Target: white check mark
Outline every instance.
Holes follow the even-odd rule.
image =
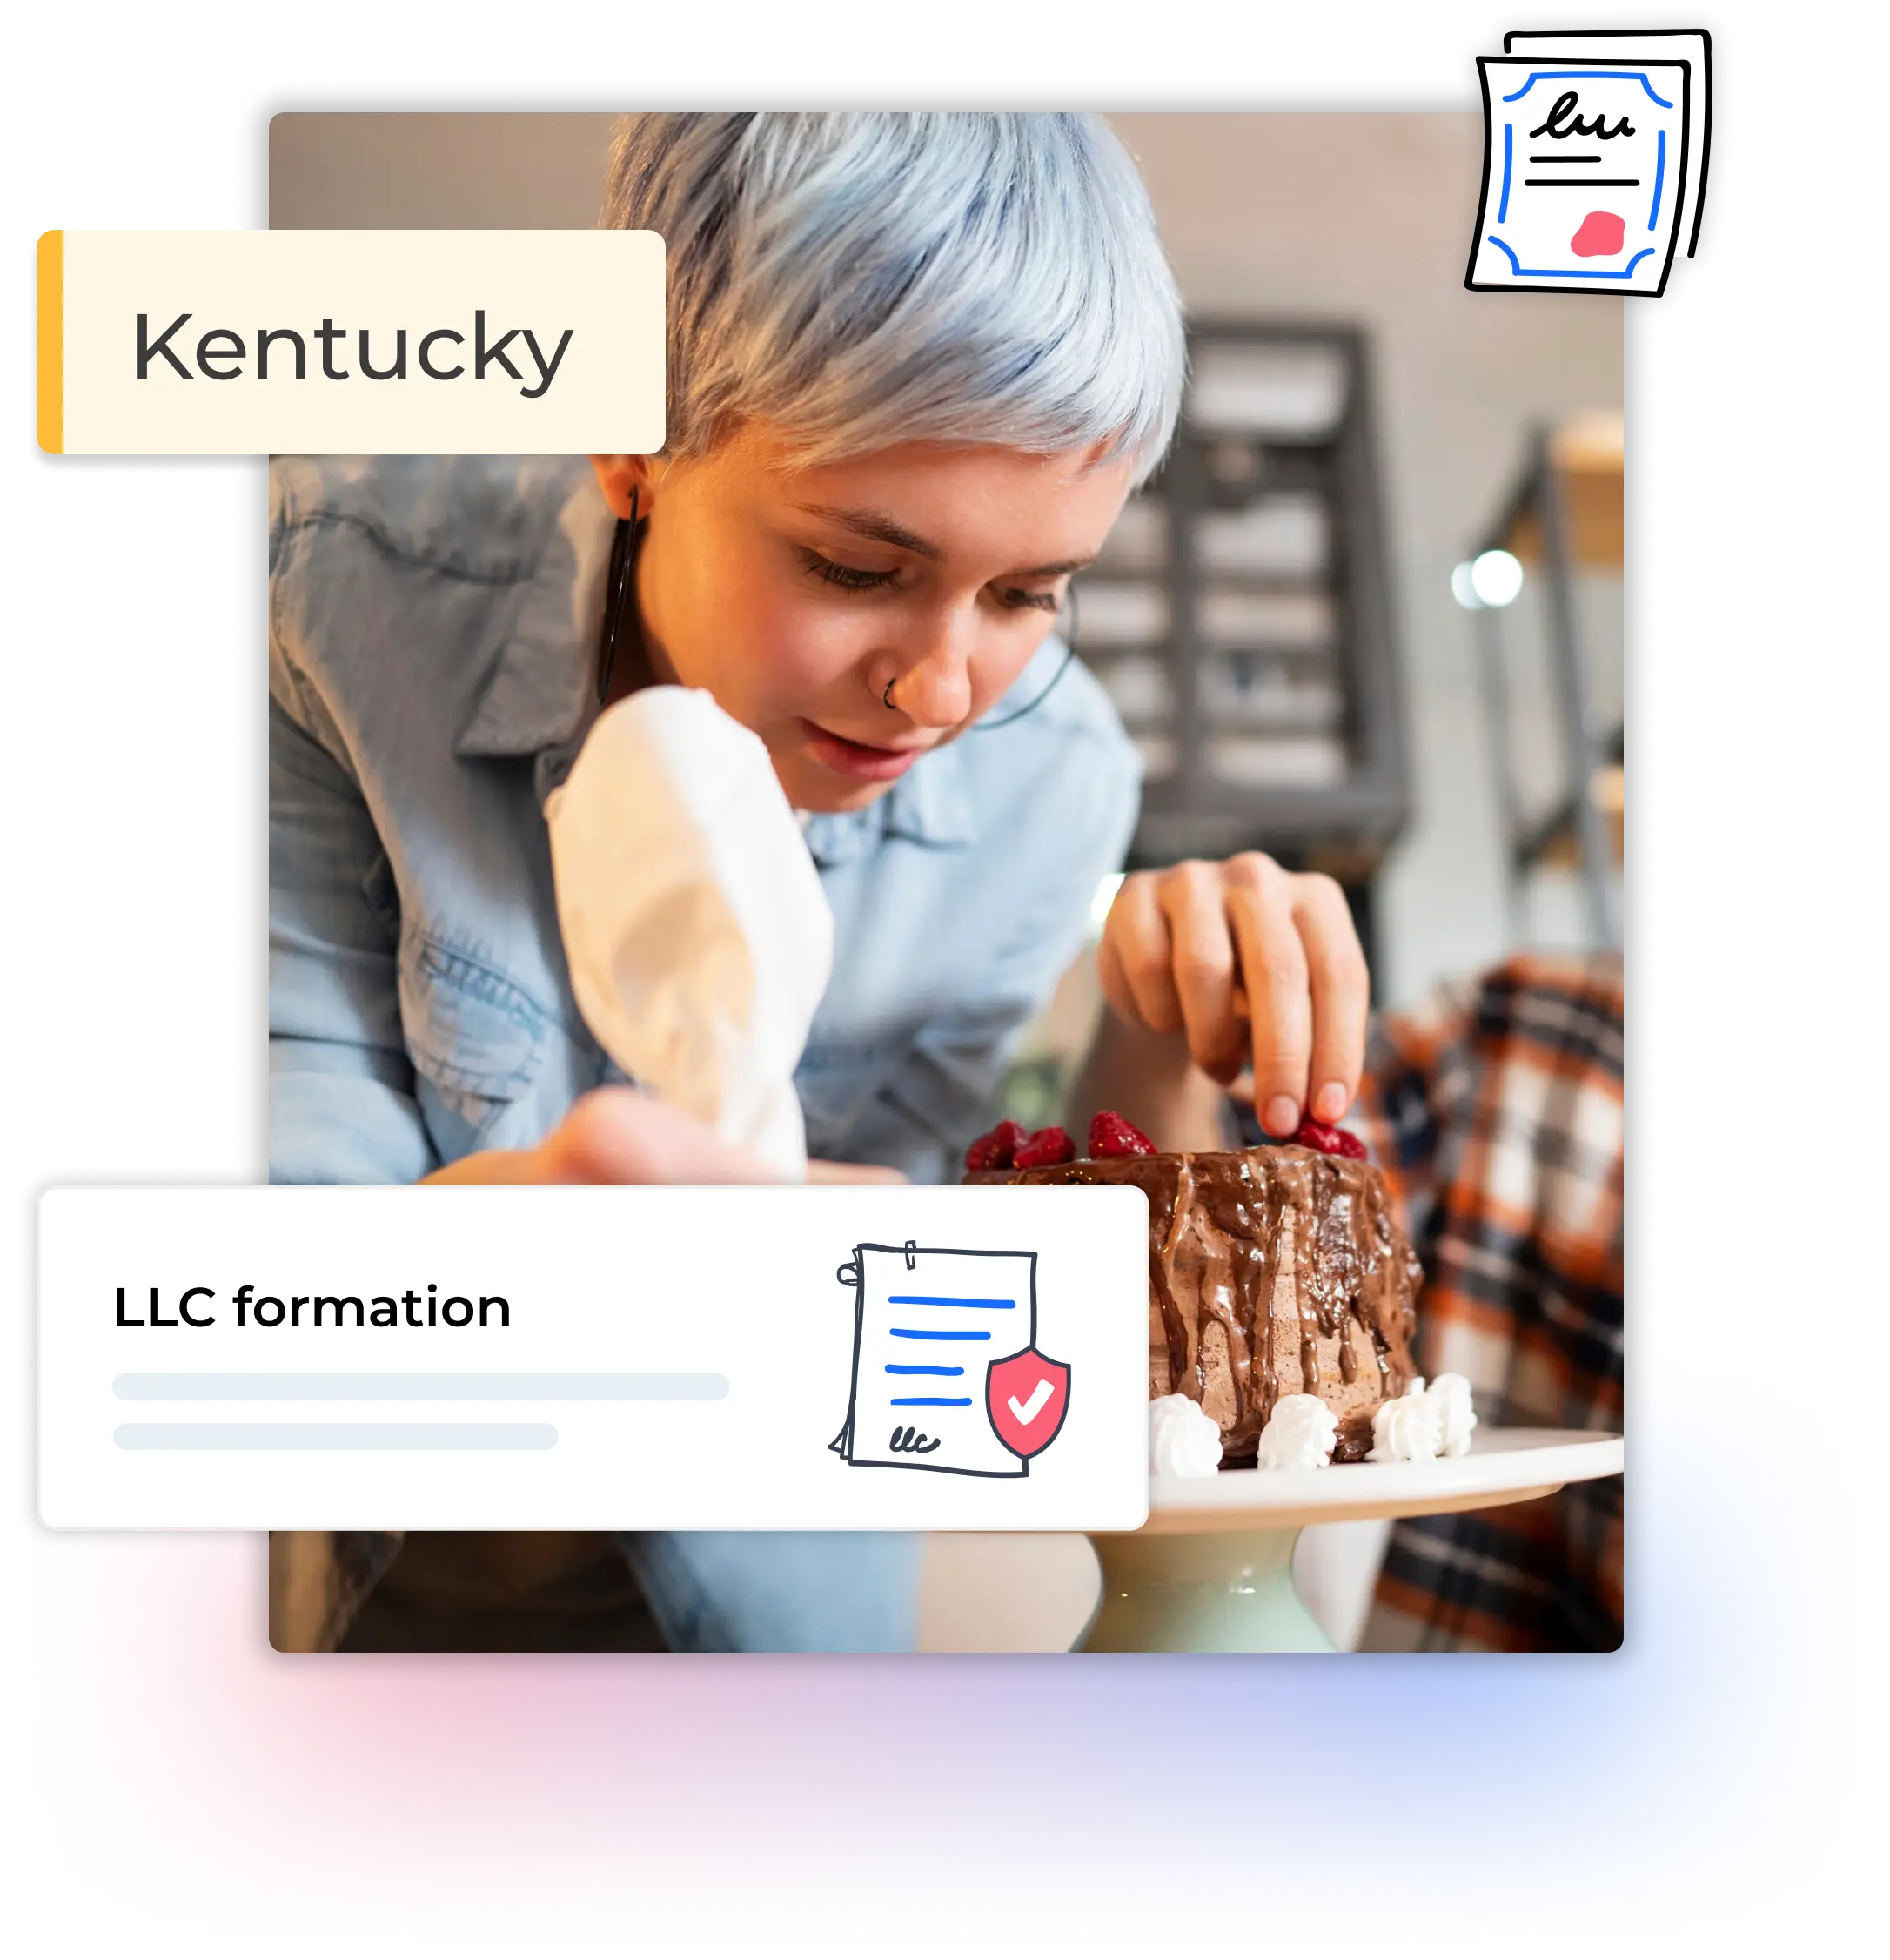
[[[1015,1396],[1009,1398],[1009,1406],[1021,1426],[1029,1426],[1053,1393],[1053,1385],[1049,1379],[1040,1379],[1027,1402],[1021,1405]]]

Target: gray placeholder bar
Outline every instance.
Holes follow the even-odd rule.
[[[593,1400],[633,1401],[720,1400],[730,1392],[727,1376],[710,1373],[163,1373],[119,1374],[113,1382],[114,1395],[124,1400],[191,1401],[401,1401]]]
[[[559,1434],[551,1424],[224,1424],[160,1423],[121,1425],[113,1434],[119,1449],[139,1451],[536,1451],[555,1448]]]

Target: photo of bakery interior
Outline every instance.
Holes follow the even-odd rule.
[[[806,226],[776,279],[801,301],[826,238],[858,310],[834,327],[834,360],[884,377],[883,339],[923,305],[971,347],[1059,250],[1111,290],[1143,366],[1073,316],[1058,356],[1135,406],[1135,441],[1005,442],[971,418],[808,466],[901,515],[854,567],[821,541],[793,597],[702,595],[746,468],[772,470],[768,420],[704,413],[699,455],[672,353],[671,459],[517,460],[505,497],[587,500],[613,553],[583,641],[587,718],[665,681],[700,687],[767,742],[836,917],[834,972],[794,1078],[810,1176],[1140,1182],[1152,1206],[1150,1384],[1158,1476],[1453,1455],[1473,1427],[1619,1433],[1623,1422],[1623,303],[1601,294],[1466,292],[1483,127],[1471,114],[1118,114],[1100,118],[278,115],[270,131],[272,226],[580,226],[693,212],[706,234],[669,231],[673,327],[713,346],[775,225]],[[533,543],[541,581],[559,532],[444,459],[278,459],[271,562],[271,1179],[298,1182],[514,1181],[616,1146],[562,1090],[535,1104],[502,1084],[547,1065],[477,1054],[478,1018],[437,991],[454,948],[416,930],[510,849],[547,850],[534,797],[480,804],[452,785],[546,767],[478,700],[486,748],[419,762],[378,731],[412,723],[328,649],[390,619],[446,650],[484,634],[499,583],[447,575]],[[275,1533],[270,1637],[294,1651],[1066,1651],[1091,1639],[1103,1581],[1095,1547],[1079,1534]],[[1622,1643],[1623,1479],[1613,1474],[1491,1508],[1311,1524],[1292,1550],[1292,1578],[1324,1644],[1343,1651],[1612,1651]],[[782,685],[743,672],[742,648],[816,605],[846,614],[861,658],[775,739]],[[1014,952],[925,1022],[883,992],[837,1033],[860,971],[918,995],[949,904]],[[901,597],[994,547],[982,509],[1031,547],[1026,567],[991,559],[975,654],[947,656]],[[875,250],[922,218],[963,260],[942,295],[917,278],[869,331],[860,298]],[[718,1182],[716,1152],[650,1165],[668,1131],[581,1181]],[[823,386],[805,330],[766,385],[804,404]],[[996,182],[1020,214],[996,245],[962,217]],[[529,1024],[546,990],[529,947],[499,977]],[[354,1103],[337,1050],[381,1030]],[[309,514],[378,498],[330,537]],[[848,203],[875,170],[901,190]]]

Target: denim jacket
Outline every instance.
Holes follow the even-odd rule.
[[[473,1151],[533,1145],[590,1087],[623,1078],[588,1032],[573,1000],[556,916],[544,800],[567,772],[594,715],[594,667],[613,520],[584,459],[278,459],[272,467],[270,594],[271,1174],[276,1183],[408,1183]],[[1011,1044],[1079,948],[1097,882],[1121,863],[1137,812],[1138,759],[1099,684],[1077,665],[1026,715],[968,734],[921,761],[881,798],[856,813],[814,816],[805,833],[836,923],[834,968],[796,1076],[812,1156],[895,1165],[922,1182],[940,1180],[989,1114]],[[627,1540],[659,1618],[677,1645],[909,1646],[914,1541],[895,1535],[710,1534]],[[1063,655],[1050,641],[986,720],[994,725],[1039,696]],[[341,1563],[372,1575],[374,1548],[354,1545]]]

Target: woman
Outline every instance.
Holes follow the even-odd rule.
[[[277,467],[271,591],[271,1168],[277,1181],[626,1181],[748,1169],[620,1084],[573,1003],[556,920],[542,801],[569,769],[600,703],[651,681],[700,686],[766,742],[836,919],[835,967],[796,1077],[814,1157],[936,1180],[988,1117],[1009,1045],[1078,949],[1098,880],[1120,864],[1137,814],[1137,758],[1101,689],[1049,634],[1069,585],[1170,440],[1183,379],[1181,310],[1135,167],[1100,119],[1067,115],[727,115],[633,117],[616,146],[605,221],[658,231],[668,248],[669,445],[660,457],[286,463]],[[1100,957],[1114,1022],[1091,1086],[1134,1079],[1136,1115],[1166,1136],[1252,1055],[1261,1118],[1276,1135],[1350,1104],[1364,1043],[1364,968],[1337,888],[1250,857],[1129,879],[1109,912]],[[661,1638],[673,1645],[898,1647],[912,1642],[914,1540],[889,1536],[715,1534],[623,1540]],[[389,1567],[393,1540],[340,1546],[318,1583],[292,1577],[329,1643]]]

